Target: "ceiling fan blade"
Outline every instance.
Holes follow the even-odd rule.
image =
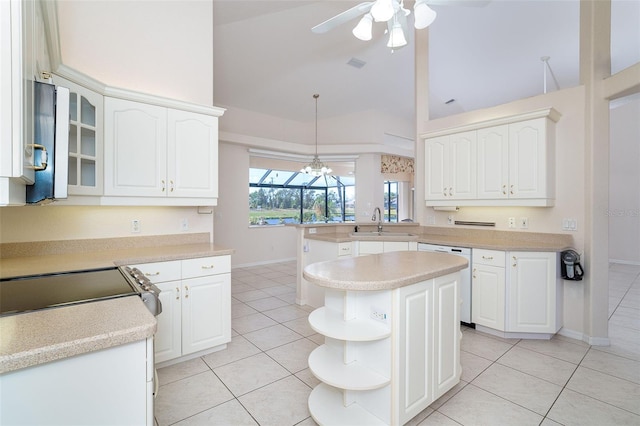
[[[313,27],[311,31],[318,34],[324,33],[340,25],[368,12],[373,4],[376,2],[370,1],[361,3],[329,19]]]

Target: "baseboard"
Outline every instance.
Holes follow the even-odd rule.
[[[623,264],[628,265],[640,266],[640,261],[632,261],[617,259],[609,259],[609,263]]]
[[[293,258],[289,258],[272,260],[256,262],[234,265],[232,266],[232,270],[237,268],[241,268],[257,266],[262,266],[266,265],[279,263],[292,261],[296,261],[297,260],[294,256]]]
[[[559,335],[573,339],[581,341],[593,346],[610,346],[610,339],[607,337],[594,337],[586,335],[583,333],[573,330],[567,329],[563,327],[558,332]]]

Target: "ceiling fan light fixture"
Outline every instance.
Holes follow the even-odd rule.
[[[414,6],[414,13],[415,21],[414,25],[416,29],[423,29],[427,27],[435,21],[437,13],[426,4],[425,0],[417,0]]]
[[[370,13],[366,13],[362,18],[357,25],[352,31],[355,37],[363,41],[368,41],[372,39],[372,31],[373,17]]]
[[[407,43],[401,24],[397,22],[395,22],[392,27],[389,33],[389,39],[386,47],[395,48],[399,48],[406,45]]]
[[[389,20],[394,16],[395,12],[395,7],[394,3],[398,3],[394,0],[376,0],[372,6],[370,12],[373,18],[377,22],[385,22]]]

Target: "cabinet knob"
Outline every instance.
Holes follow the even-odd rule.
[[[202,269],[211,270],[209,269],[214,269],[214,265],[212,264],[210,265],[205,265],[201,266]]]
[[[515,256],[513,256],[513,265],[511,266],[516,267],[517,265],[517,257]]]
[[[447,191],[446,186],[443,190],[443,194],[446,198],[447,194]]]
[[[507,194],[506,189],[506,184],[502,186],[502,191],[503,195],[506,195]]]
[[[515,185],[510,185],[510,194],[513,195],[514,193],[513,186]]]
[[[183,297],[188,298],[189,296],[188,292],[189,288],[187,285],[186,285],[184,286],[185,290],[185,296]]]
[[[473,269],[472,277],[475,279],[476,277],[476,268]]]
[[[166,186],[166,184],[164,180],[161,180],[162,188],[162,192],[165,192]]]
[[[173,192],[174,190],[174,184],[173,180],[170,180],[170,192]]]
[[[482,258],[486,260],[493,260],[493,256],[484,256],[483,254]]]
[[[180,299],[179,292],[180,292],[180,288],[178,287],[176,287],[176,300],[179,300]]]
[[[449,190],[449,195],[452,196],[453,196],[452,189],[452,187],[450,187]]]

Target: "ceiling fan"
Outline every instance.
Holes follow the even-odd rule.
[[[365,41],[371,40],[373,22],[386,22],[389,39],[387,46],[393,49],[401,48],[407,44],[408,30],[407,17],[412,12],[404,7],[404,0],[376,0],[361,3],[313,27],[311,32],[322,34],[361,15],[362,17],[352,32],[356,38]],[[414,6],[414,28],[423,29],[429,26],[435,19],[437,14],[429,5],[448,5],[485,6],[491,0],[416,0]]]

